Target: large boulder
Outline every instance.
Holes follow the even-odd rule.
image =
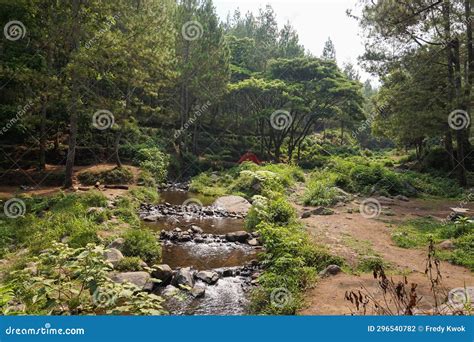
[[[231,232],[226,234],[225,237],[227,241],[232,242],[238,242],[245,243],[250,236],[250,235],[248,232],[244,231],[239,231],[235,232]]]
[[[201,286],[197,285],[193,287],[191,291],[190,291],[192,296],[195,298],[200,298],[204,296],[205,294],[205,288]]]
[[[115,267],[124,257],[122,253],[118,249],[114,248],[110,248],[104,251],[104,258],[109,262]]]
[[[112,276],[112,281],[119,283],[130,283],[136,286],[142,290],[152,290],[153,286],[153,282],[151,281],[151,277],[149,273],[142,271],[137,272],[125,272],[116,274]]]
[[[231,212],[235,212],[245,214],[247,213],[251,206],[251,204],[244,198],[240,196],[230,195],[228,196],[223,196],[218,198],[213,204],[213,206],[219,209],[224,210]]]
[[[189,267],[185,268],[182,268],[176,272],[176,273],[172,280],[172,285],[179,287],[180,286],[186,286],[192,288],[194,285],[193,273]]]
[[[167,285],[161,293],[164,297],[170,297],[176,295],[178,292],[179,294],[179,289],[172,285]]]
[[[106,247],[109,249],[114,248],[120,250],[123,246],[125,242],[125,239],[123,238],[118,238],[114,240]]]
[[[166,285],[170,282],[172,278],[173,272],[170,266],[166,264],[160,264],[162,265],[157,265],[153,266],[153,270],[151,274],[153,278],[158,279],[161,281],[160,285]]]
[[[451,250],[455,249],[455,247],[454,243],[450,240],[444,240],[438,244],[438,248],[441,250]]]
[[[337,265],[329,265],[323,270],[319,273],[319,276],[324,277],[326,277],[331,275],[335,275],[341,272],[341,267]]]
[[[216,272],[210,271],[199,271],[195,276],[196,278],[201,280],[208,284],[213,284],[217,282],[219,278],[219,276]]]

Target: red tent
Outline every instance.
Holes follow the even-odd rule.
[[[238,162],[240,165],[242,162],[249,161],[250,161],[256,164],[260,165],[261,163],[261,162],[255,154],[249,151],[247,152],[241,156]]]

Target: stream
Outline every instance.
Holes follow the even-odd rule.
[[[181,268],[191,267],[194,271],[212,271],[219,274],[219,280],[214,284],[209,284],[197,278],[194,285],[205,289],[204,297],[196,298],[189,294],[167,297],[165,308],[173,315],[240,315],[248,313],[249,293],[255,283],[254,279],[258,274],[259,267],[256,258],[262,247],[258,246],[252,246],[244,242],[233,242],[229,241],[226,234],[244,231],[244,219],[239,217],[204,217],[191,213],[187,213],[182,216],[175,215],[171,209],[171,215],[161,215],[152,222],[143,221],[144,226],[156,232],[160,232],[160,239],[162,246],[162,263],[170,266],[175,272]],[[179,206],[189,200],[198,200],[206,208],[214,202],[214,198],[195,194],[187,191],[179,190],[165,190],[160,192],[160,201],[170,207]],[[162,286],[158,292],[164,294],[166,287]]]

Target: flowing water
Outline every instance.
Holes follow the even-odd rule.
[[[192,241],[181,243],[175,243],[168,241],[164,241],[162,251],[162,262],[169,265],[173,269],[181,267],[192,267],[196,270],[213,270],[217,271],[222,268],[241,266],[257,258],[258,249],[245,244],[216,242],[206,243],[197,243]],[[166,307],[173,315],[230,315],[245,314],[248,306],[248,291],[251,278],[238,275],[229,277],[221,277],[215,285],[208,285],[198,280],[196,284],[205,287],[205,295],[201,298],[193,298],[189,296],[181,296],[181,299],[171,298],[167,300]],[[165,230],[171,230],[177,227],[185,230],[194,225],[199,226],[205,234],[217,234],[221,235],[226,233],[244,230],[244,223],[242,219],[220,218],[199,218],[191,216],[183,217],[167,217],[156,222],[143,222],[144,226],[156,231]],[[180,205],[188,199],[198,199],[204,206],[212,204],[214,198],[199,195],[183,191],[162,191],[160,197],[162,202],[176,205]]]

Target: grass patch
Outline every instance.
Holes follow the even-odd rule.
[[[397,227],[392,234],[392,238],[397,246],[405,248],[419,248],[427,246],[431,239],[436,244],[448,239],[452,241],[454,246],[453,250],[439,250],[438,253],[440,258],[451,262],[460,265],[467,267],[474,271],[474,223],[471,223],[466,220],[461,220],[455,223],[444,223],[431,219],[424,218],[409,221]]]
[[[260,200],[258,210],[258,222],[254,228],[259,234],[266,251],[261,258],[266,271],[259,278],[259,287],[252,292],[252,299],[251,310],[256,313],[271,314],[294,314],[303,305],[303,293],[316,278],[318,272],[330,264],[343,265],[343,259],[332,255],[325,248],[314,245],[310,240],[306,232],[296,219],[296,213],[289,203],[282,197],[265,201]],[[247,227],[254,226],[256,222],[251,214],[252,224],[245,223]],[[277,297],[283,298],[281,303]]]
[[[84,171],[78,174],[78,178],[81,183],[85,185],[93,185],[99,182],[102,184],[130,184],[134,181],[132,172],[128,168],[124,167],[117,167],[110,170],[103,171],[97,172]]]

